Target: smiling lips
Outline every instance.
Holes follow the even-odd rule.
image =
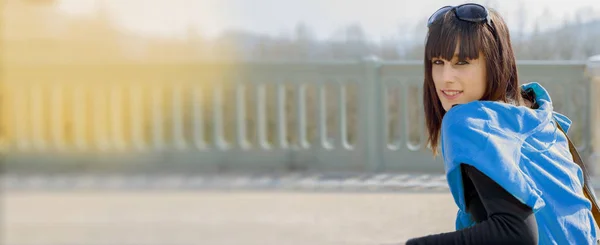
[[[442,94],[445,98],[449,100],[453,100],[457,98],[461,95],[462,95],[463,91],[461,90],[441,90]]]

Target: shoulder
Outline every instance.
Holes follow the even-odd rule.
[[[488,131],[489,117],[480,102],[476,101],[468,103],[457,105],[451,108],[443,117],[440,133],[442,156],[446,164],[447,170],[456,166],[453,163],[460,163],[454,159],[462,159],[466,157],[472,158],[486,147],[488,140]]]
[[[479,134],[490,133],[503,134],[515,138],[523,138],[535,131],[541,123],[547,121],[548,113],[541,110],[535,110],[522,106],[515,106],[507,103],[488,101],[474,101],[468,103],[457,105],[450,109],[444,116],[441,129],[442,133],[455,133],[458,131],[471,133],[474,131]]]
[[[468,103],[455,105],[449,110],[445,114],[442,121],[442,128],[451,126],[455,126],[457,124],[461,124],[470,123],[474,126],[479,125],[475,122],[480,122],[483,120],[489,120],[489,116],[485,108],[485,104],[480,101],[474,101]]]
[[[489,132],[489,124],[493,121],[490,116],[484,104],[478,100],[464,104],[456,105],[449,110],[444,116],[442,120],[441,131],[442,144],[450,142],[459,143],[463,144],[467,142],[471,142],[477,145],[482,146],[487,139]]]
[[[465,104],[461,104],[449,109],[442,121],[441,134],[441,139],[442,155],[447,163],[451,163],[460,160],[474,161],[481,156],[495,156],[508,154],[512,155],[519,151],[521,144],[521,133],[524,127],[519,115],[520,111],[514,106],[498,102],[478,101],[474,101]]]

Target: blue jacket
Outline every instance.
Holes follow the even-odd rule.
[[[569,150],[567,139],[554,123],[559,123],[566,132],[571,124],[570,118],[553,111],[552,101],[547,91],[538,83],[523,84],[522,89],[533,89],[540,109],[532,110],[522,106],[515,106],[504,103],[487,101],[475,101],[453,107],[444,116],[441,129],[441,149],[448,183],[455,202],[459,209],[456,220],[456,229],[459,230],[474,225],[472,217],[466,213],[460,167],[461,163],[472,165],[487,175],[519,200],[533,209],[538,224],[539,244],[595,244],[597,236],[590,203],[583,194],[583,172],[573,160]]]

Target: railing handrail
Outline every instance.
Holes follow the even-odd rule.
[[[57,155],[50,149],[80,147],[88,153],[90,148],[130,150],[130,154],[175,154],[165,157],[174,162],[195,161],[199,158],[208,159],[204,164],[237,168],[264,165],[274,167],[285,164],[295,168],[373,171],[437,171],[441,168],[440,159],[434,159],[424,145],[423,109],[421,104],[422,60],[385,61],[372,56],[362,59],[338,61],[246,61],[114,62],[85,62],[76,64],[67,62],[10,63],[5,74],[3,104],[4,110],[13,105],[12,114],[2,119],[18,133],[19,140],[10,138],[19,149],[8,154],[40,153],[44,161]],[[552,96],[557,105],[574,119],[574,129],[568,133],[575,135],[584,156],[588,156],[592,140],[591,128],[592,94],[579,93],[590,90],[590,80],[584,73],[590,62],[578,61],[552,61],[518,60],[517,64],[522,82],[533,81],[549,84],[557,94]],[[252,133],[259,147],[250,147],[246,141]],[[234,94],[229,104],[223,94],[226,89]],[[208,95],[203,99],[197,90],[209,88]],[[315,93],[311,98],[304,86],[314,87]],[[274,94],[269,95],[265,86],[275,85]],[[232,118],[226,118],[225,104],[232,112]],[[298,137],[298,146],[288,143],[288,137],[294,140]],[[52,110],[51,116],[43,115],[45,108]],[[350,130],[353,142],[349,144],[347,135]],[[266,139],[273,139],[268,148],[264,143]],[[228,146],[224,142],[227,137],[231,138]],[[293,91],[286,90],[287,86],[293,86]],[[269,114],[269,106],[273,107],[273,113]],[[307,134],[313,134],[315,138],[308,138]],[[267,102],[269,97],[276,103]],[[214,129],[205,130],[205,125]],[[80,98],[88,101],[79,103]],[[314,114],[307,112],[314,109]]]

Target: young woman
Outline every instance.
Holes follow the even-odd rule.
[[[507,26],[498,13],[477,4],[465,4],[458,6],[441,8],[430,17],[428,24],[428,34],[425,48],[424,103],[429,143],[435,154],[440,145],[450,190],[459,209],[456,219],[456,231],[410,239],[407,244],[595,244],[597,236],[590,201],[583,195],[583,171],[573,160],[566,137],[558,126],[567,131],[571,123],[568,118],[553,111],[552,100],[546,90],[538,83],[519,84],[515,59]]]

